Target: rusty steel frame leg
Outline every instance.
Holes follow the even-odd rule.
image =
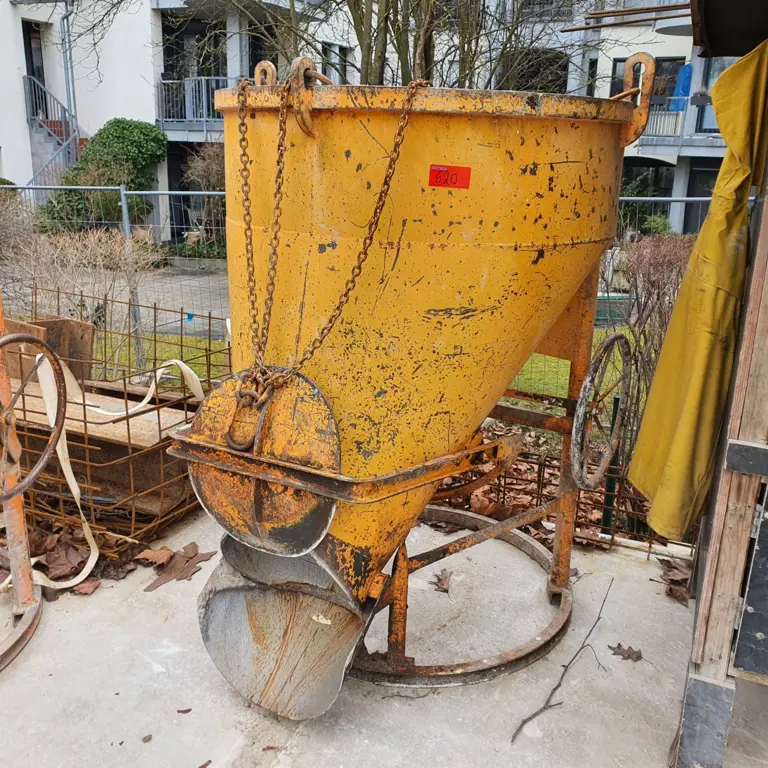
[[[40,587],[33,584],[26,526],[24,516],[22,495],[18,494],[3,505],[3,518],[5,525],[8,544],[8,554],[13,585],[12,632],[0,642],[0,671],[9,664],[30,640],[40,620],[43,605]],[[4,490],[9,490],[16,482],[17,470],[7,473]]]
[[[571,557],[578,506],[578,490],[572,475],[571,436],[569,432],[563,435],[560,479],[558,493],[563,502],[558,511],[553,546],[553,564],[548,583],[548,593],[552,601],[557,601],[569,583]],[[599,277],[599,268],[596,268],[585,280],[579,293],[578,327],[574,329],[576,344],[569,347],[563,357],[571,361],[567,396],[566,415],[572,420],[575,413],[575,405],[591,363]]]
[[[8,555],[13,586],[13,627],[10,634],[0,642],[0,671],[9,664],[30,640],[39,622],[42,611],[42,600],[41,589],[33,583],[32,570],[23,504],[23,493],[19,492],[3,503],[3,519],[6,531]],[[4,352],[0,347],[0,394],[4,423],[4,446],[0,446],[4,461],[0,466],[4,493],[11,491],[19,484],[20,475],[19,456],[20,450],[13,417],[6,410],[11,402],[11,390]],[[2,321],[2,303],[0,299],[0,336],[4,335],[4,325]]]
[[[430,556],[421,564],[419,555],[408,559],[405,547],[401,547],[396,556],[388,588],[383,591],[377,609],[389,605],[388,649],[386,654],[369,654],[362,642],[348,674],[353,677],[381,684],[415,687],[443,687],[477,683],[491,680],[529,665],[547,653],[561,638],[571,620],[572,596],[569,586],[563,590],[557,613],[550,623],[532,639],[512,650],[481,659],[440,665],[418,665],[405,655],[405,639],[407,603],[407,573],[436,561]],[[422,516],[422,520],[446,522],[483,533],[484,529],[489,529],[496,535],[462,537],[468,543],[455,551],[460,551],[490,538],[497,538],[517,548],[529,556],[548,573],[552,562],[551,554],[532,538],[510,527],[504,527],[489,518],[470,512],[447,507],[428,505]],[[443,558],[456,553],[439,548]]]
[[[392,598],[389,608],[388,625],[388,644],[387,657],[393,667],[405,670],[413,664],[413,659],[406,656],[406,644],[409,566],[406,544],[402,544],[396,553],[393,565],[391,594]]]

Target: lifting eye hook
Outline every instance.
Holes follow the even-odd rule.
[[[236,396],[238,407],[246,400],[246,407],[251,407],[260,410],[266,402],[272,390],[272,386],[265,386],[261,392],[256,390],[243,388],[238,391]],[[225,441],[230,448],[235,451],[246,452],[252,450],[255,442],[255,434],[248,439],[241,443],[234,440],[231,435],[232,421],[224,435]]]

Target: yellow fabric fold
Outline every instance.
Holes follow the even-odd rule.
[[[766,151],[766,91],[768,84],[768,40],[726,70],[718,79],[711,93],[718,125],[727,146],[709,212],[694,247],[672,315],[650,391],[629,472],[629,480],[652,503],[648,524],[663,537],[678,539],[699,519],[712,481],[716,446],[722,425],[733,365],[746,267],[748,204],[751,187],[761,185]]]

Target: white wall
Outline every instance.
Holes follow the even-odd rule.
[[[162,52],[160,47],[161,29],[160,12],[150,9],[150,0],[138,0],[126,6],[117,17],[104,38],[94,50],[84,43],[75,49],[74,54],[78,116],[79,123],[88,135],[93,135],[108,119],[122,117],[155,122],[155,84],[162,65]]]
[[[6,0],[0,0],[0,102],[2,113],[0,117],[0,175],[20,184],[28,183],[33,174],[29,132],[26,117],[23,77],[26,73],[26,64],[22,31],[22,19],[43,23],[42,37],[46,85],[65,104],[65,93],[61,53],[58,47],[60,10],[57,6],[41,6],[13,5]]]

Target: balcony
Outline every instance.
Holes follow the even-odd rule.
[[[521,7],[522,19],[528,22],[534,23],[538,22],[569,21],[573,16],[573,5],[572,0],[522,0]]]
[[[222,117],[214,109],[214,94],[217,90],[236,87],[239,78],[235,77],[219,76],[221,77],[193,77],[175,80],[162,80],[156,85],[157,105],[157,125],[163,130],[170,134],[169,138],[188,140],[205,140],[207,133],[220,133],[223,129]]]
[[[644,133],[638,141],[638,145],[642,154],[651,154],[693,156],[708,156],[721,157],[724,153],[725,143],[718,130],[714,115],[714,110],[707,95],[695,95],[691,97],[669,97],[660,102],[651,104],[647,126]]]

